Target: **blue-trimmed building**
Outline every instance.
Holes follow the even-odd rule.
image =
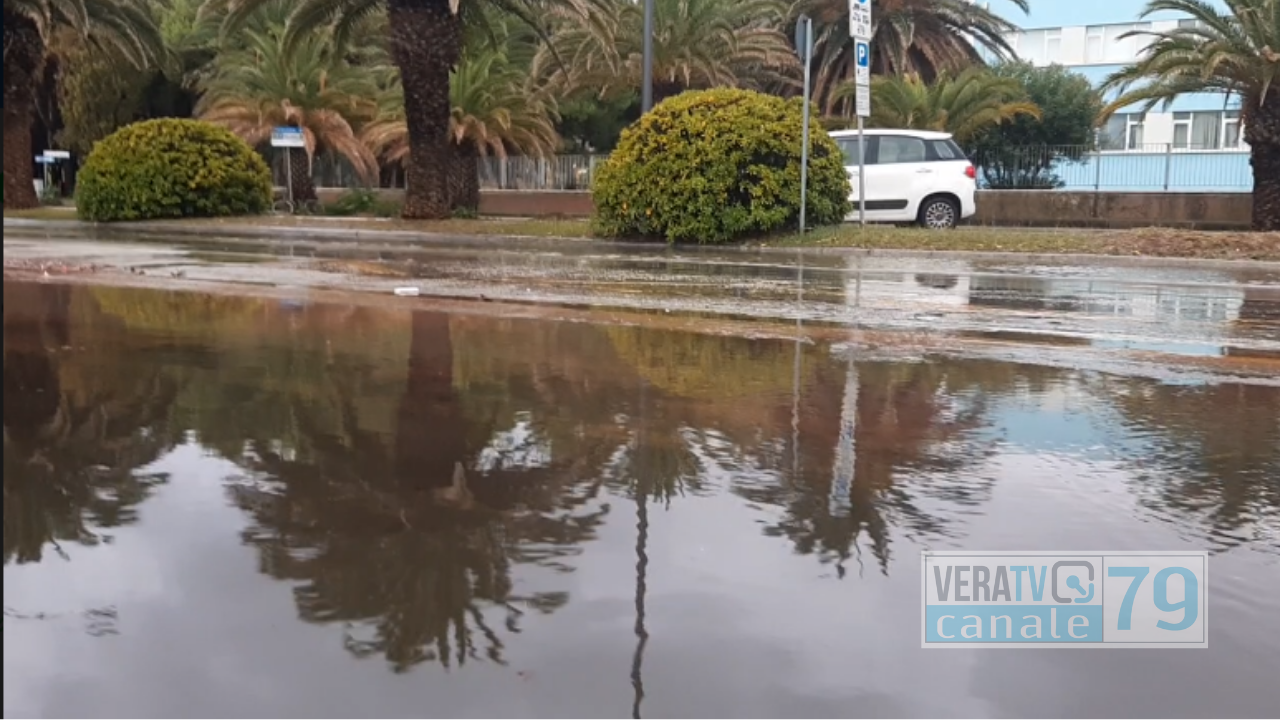
[[[1240,124],[1239,99],[1206,92],[1178,97],[1168,109],[1159,105],[1144,114],[1140,106],[1113,116],[1099,132],[1100,153],[1058,171],[1070,189],[1250,191],[1253,183]],[[1022,28],[1006,38],[1021,59],[1038,65],[1061,64],[1100,85],[1107,76],[1138,59],[1145,50],[1146,38],[1121,38],[1130,31],[1170,29],[1194,20],[1165,11],[1141,18],[1148,0],[1032,0],[1030,15],[1025,15],[1007,0],[982,0],[985,5]],[[1225,11],[1223,0],[1209,0]]]

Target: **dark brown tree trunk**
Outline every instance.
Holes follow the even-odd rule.
[[[1280,145],[1251,146],[1251,160],[1254,180],[1252,222],[1252,230],[1262,232],[1273,232],[1280,231]]]
[[[4,93],[3,97],[4,147],[4,193],[3,200],[5,209],[25,209],[39,206],[39,201],[33,183],[32,127],[35,116],[35,85],[43,64],[45,48],[37,27],[24,17],[5,12],[3,16],[4,54]]]
[[[453,209],[473,212],[478,211],[480,196],[479,171],[479,157],[474,144],[454,145],[453,165],[450,175],[451,204]]]
[[[401,76],[410,149],[406,164],[407,186],[402,216],[413,219],[441,219],[452,214],[448,178],[450,173],[452,152],[449,128],[451,105],[449,96],[450,72],[459,60],[461,47],[461,28],[458,18],[449,10],[449,0],[388,0],[391,52]]]
[[[304,148],[289,148],[289,176],[288,181],[292,190],[292,195],[294,203],[300,203],[311,200],[316,200],[317,196],[312,177],[310,160]]]
[[[1253,98],[1244,98],[1245,113],[1242,119],[1245,138],[1251,149],[1251,162],[1254,181],[1252,219],[1252,227],[1254,231],[1271,232],[1280,231],[1280,92],[1273,87],[1264,101],[1260,102]]]
[[[398,413],[394,452],[394,473],[402,487],[421,489],[448,487],[452,480],[455,463],[466,463],[466,427],[459,399],[452,382],[453,352],[448,314],[417,310],[412,316],[412,335],[406,387]]]

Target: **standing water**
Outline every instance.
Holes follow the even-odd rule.
[[[4,708],[6,716],[639,717],[1268,716],[1280,706],[1275,674],[1280,661],[1280,388],[1247,384],[1177,385],[1073,369],[940,356],[873,362],[822,344],[724,337],[636,327],[121,289],[6,283],[4,291]],[[921,550],[1210,550],[1211,640],[1204,650],[921,650]]]

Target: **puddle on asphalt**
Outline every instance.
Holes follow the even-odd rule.
[[[1187,387],[1066,367],[925,355],[913,362],[841,356],[830,343],[724,337],[648,328],[335,304],[118,288],[4,283],[5,716],[555,716],[822,717],[1061,716],[1162,716],[1260,716],[1274,712],[1280,573],[1280,387],[1223,383]],[[1213,638],[1205,651],[921,651],[919,557],[923,549],[1081,549],[1213,551]]]

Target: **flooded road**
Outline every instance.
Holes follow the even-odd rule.
[[[437,312],[426,297],[368,305],[327,302],[303,291],[259,297],[9,279],[4,284],[4,708],[6,716],[229,717],[1270,717],[1280,705],[1273,669],[1280,666],[1280,389],[1269,353],[1280,350],[1280,320],[1271,280],[1178,269],[1169,285],[1121,273],[1086,292],[1070,268],[1061,293],[997,291],[981,284],[1005,271],[967,267],[930,282],[890,268],[922,289],[882,296],[887,319],[790,339],[602,321],[608,314]],[[1210,550],[1212,626],[1206,650],[921,650],[919,553],[924,550]],[[1123,346],[1144,342],[1236,349],[1248,371],[1175,372],[1168,357],[1196,354]],[[918,339],[911,323],[928,303],[950,320],[990,308],[1008,322],[954,328],[954,347]],[[162,252],[152,247],[127,261],[84,243],[82,256],[133,268]],[[1096,330],[1043,342],[1036,330],[1054,320]],[[964,343],[965,332],[1010,334],[998,354]],[[232,265],[187,259],[181,285]],[[1100,358],[1155,352],[1142,373]],[[869,328],[883,327],[916,339],[873,344]],[[824,279],[813,280],[806,300],[779,301],[822,304]],[[1049,363],[1050,345],[1074,352]]]
[[[758,333],[776,336],[827,331],[866,350],[884,348],[863,335],[882,331],[896,334],[888,351],[911,355],[922,348],[904,347],[903,338],[923,339],[936,351],[1120,372],[1192,383],[1228,377],[1280,385],[1280,264],[1069,256],[1043,257],[846,252],[817,249],[683,248],[546,239],[509,242],[498,239],[441,237],[430,241],[394,240],[394,231],[358,241],[331,233],[266,240],[230,237],[173,237],[135,232],[122,236],[8,225],[6,220],[5,268],[91,267],[89,282],[212,290],[235,287],[302,300],[321,290],[390,296],[398,289],[417,293],[416,308],[442,299],[748,321]]]

